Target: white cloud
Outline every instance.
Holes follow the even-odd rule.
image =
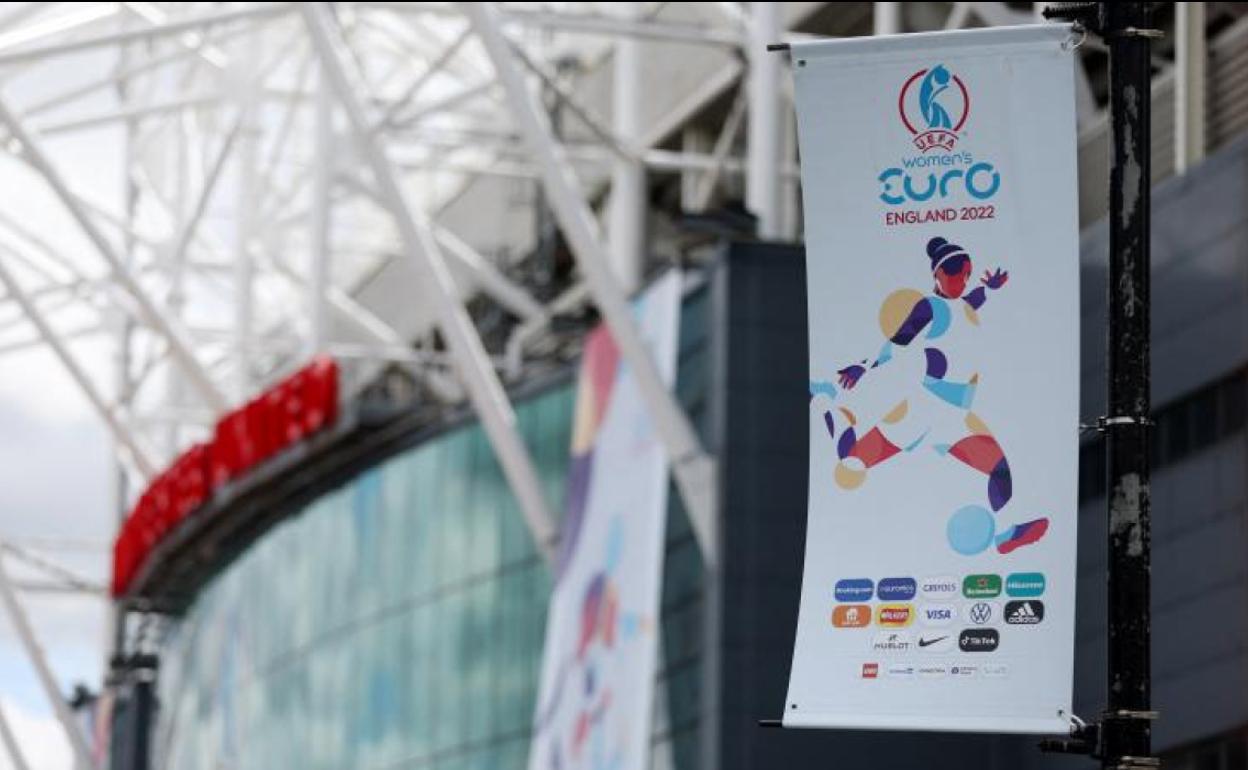
[[[72,751],[60,726],[53,717],[47,714],[32,713],[10,700],[0,697],[0,706],[15,736],[30,770],[72,770]],[[15,766],[6,752],[0,751],[0,770],[14,770]]]

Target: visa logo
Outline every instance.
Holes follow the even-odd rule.
[[[953,623],[957,616],[957,612],[952,605],[936,604],[924,605],[920,610],[920,620],[924,625],[938,627],[947,626]]]

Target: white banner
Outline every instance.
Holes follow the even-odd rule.
[[[587,339],[579,377],[563,535],[559,551],[556,583],[550,603],[529,767],[533,770],[599,769],[644,770],[649,763],[650,719],[657,659],[657,636],[668,485],[666,459],[638,386],[605,326],[597,328]],[[634,316],[666,382],[674,383],[682,283],[679,272],[673,271],[651,286],[634,305]]]
[[[1072,681],[1076,552],[1079,296],[1073,54],[1066,25],[1034,26],[794,44],[791,52],[795,73],[807,247],[811,397],[808,531],[799,621],[784,719],[785,726],[1050,733],[1067,731]]]

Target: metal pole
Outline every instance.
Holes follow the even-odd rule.
[[[26,653],[35,669],[41,684],[66,735],[75,756],[76,766],[81,770],[86,770],[92,766],[90,749],[68,704],[60,692],[45,655],[35,636],[29,620],[19,602],[0,554],[0,598],[3,602]]]
[[[1150,757],[1150,490],[1149,467],[1150,364],[1150,102],[1151,98],[1150,15],[1147,3],[1105,3],[1101,5],[1110,56],[1110,117],[1112,156],[1110,172],[1108,318],[1108,416],[1106,423],[1108,482],[1108,711],[1102,724],[1102,761],[1105,768],[1145,766],[1135,759]]]
[[[140,197],[140,186],[134,175],[138,129],[138,120],[130,120],[125,123],[125,149],[123,157],[123,183],[124,215],[128,230],[124,236],[121,257],[128,269],[136,264],[137,241],[129,231],[135,225]],[[131,375],[131,347],[135,323],[128,314],[119,313],[115,359],[116,396],[119,407],[128,409],[133,399],[134,385]],[[128,515],[130,483],[123,457],[115,449],[113,474],[114,480],[113,498],[116,509],[116,527],[113,533],[120,533]],[[123,649],[125,640],[126,613],[124,604],[113,601],[109,615],[108,644],[105,665]],[[132,85],[130,77],[121,76],[116,79],[115,89],[120,108],[129,106]],[[122,43],[119,54],[118,71],[123,72],[129,68],[132,56],[132,47]]]
[[[1184,174],[1190,166],[1200,161],[1205,155],[1206,70],[1207,48],[1205,33],[1205,2],[1175,3],[1176,25],[1175,86],[1175,170],[1177,174]]]
[[[780,3],[752,2],[750,6],[747,89],[748,97],[747,167],[746,188],[747,207],[757,217],[759,238],[772,239],[780,237],[781,224],[780,155],[781,79],[781,63],[779,58],[767,51],[767,45],[780,39],[783,28]]]
[[[1041,749],[1063,753],[1088,753],[1100,759],[1104,768],[1127,770],[1160,766],[1151,753],[1151,721],[1158,716],[1151,708],[1151,673],[1150,563],[1151,559],[1149,453],[1150,425],[1150,234],[1151,80],[1150,39],[1162,34],[1151,27],[1150,3],[1052,3],[1043,16],[1082,24],[1105,38],[1109,51],[1109,112],[1112,150],[1110,171],[1109,232],[1107,415],[1101,419],[1106,438],[1108,506],[1107,611],[1107,708],[1099,722],[1073,731],[1073,740],[1042,741]]]
[[[641,284],[646,238],[646,173],[644,165],[639,158],[616,157],[613,164],[610,205],[609,244],[613,270],[624,291],[631,294]],[[615,43],[613,67],[613,128],[617,137],[630,144],[638,140],[642,130],[642,43],[635,38],[621,37]],[[624,4],[625,12],[635,16],[642,4]]]
[[[902,2],[874,2],[873,7],[873,35],[894,35],[901,33],[901,24]]]

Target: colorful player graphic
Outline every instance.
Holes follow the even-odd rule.
[[[979,314],[990,294],[1005,287],[1009,274],[1001,270],[985,271],[974,289],[966,291],[973,272],[972,257],[962,247],[938,236],[928,241],[926,249],[935,284],[929,295],[908,288],[895,291],[883,300],[878,322],[886,340],[874,361],[849,365],[837,371],[838,383],[811,382],[811,404],[826,406],[822,416],[839,458],[832,477],[840,488],[853,491],[865,482],[870,470],[896,457],[927,447],[984,475],[986,482],[985,499],[989,508],[971,503],[953,512],[945,531],[952,550],[964,555],[975,555],[994,545],[1001,555],[1041,540],[1049,527],[1047,517],[998,528],[997,516],[1012,498],[1012,476],[1007,456],[983,419],[973,409],[980,376],[974,372],[963,381],[952,377],[951,363],[939,345],[955,324],[980,325]],[[874,371],[922,347],[924,370],[920,388],[888,410],[875,426],[863,426],[848,407],[831,408],[840,388],[849,392]],[[953,429],[942,425],[952,412],[960,416]],[[943,441],[932,441],[933,433]]]
[[[582,594],[579,611],[579,629],[573,654],[560,662],[552,699],[544,705],[538,723],[539,730],[545,732],[559,712],[570,713],[570,718],[559,720],[569,728],[565,732],[551,731],[550,769],[614,770],[623,764],[620,725],[612,725],[613,696],[612,683],[604,674],[624,646],[639,643],[642,636],[651,632],[653,624],[640,614],[621,609],[620,588],[615,576],[624,548],[624,529],[618,515],[611,522],[603,568],[592,575]]]

